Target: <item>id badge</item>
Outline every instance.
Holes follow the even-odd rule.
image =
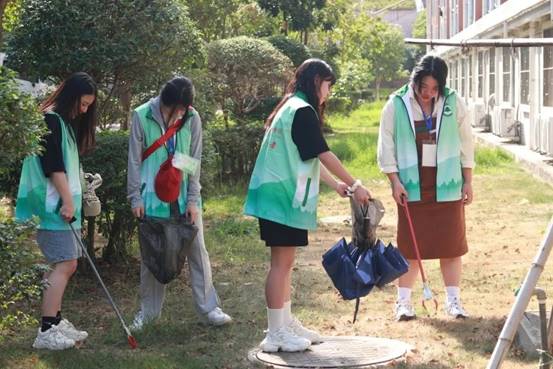
[[[437,149],[437,145],[435,144],[423,144],[422,149],[423,147],[422,158],[422,166],[427,167],[436,167],[437,159],[436,161]]]
[[[172,161],[172,165],[177,168],[181,170],[185,173],[193,175],[197,172],[199,165],[200,161],[188,155],[180,153],[181,152],[176,152],[173,157]]]

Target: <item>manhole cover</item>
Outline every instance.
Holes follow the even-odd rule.
[[[311,346],[308,351],[291,353],[284,352],[272,353],[266,353],[257,348],[249,352],[249,360],[278,368],[377,368],[395,361],[402,361],[409,350],[409,346],[403,342],[391,339],[370,337],[327,337],[323,343]]]

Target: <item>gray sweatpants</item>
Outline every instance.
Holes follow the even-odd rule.
[[[193,297],[196,309],[199,314],[205,314],[209,312],[220,305],[220,302],[212,281],[211,267],[208,254],[205,245],[203,231],[203,219],[200,211],[196,224],[199,230],[196,237],[187,253],[187,260],[189,268],[191,285]],[[143,262],[141,264],[140,285],[141,309],[145,320],[157,319],[161,314],[165,293],[165,284],[159,283]]]

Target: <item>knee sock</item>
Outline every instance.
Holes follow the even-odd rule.
[[[58,311],[56,315],[56,320],[55,325],[59,324],[61,322],[62,318],[61,311]]]
[[[410,301],[411,299],[411,295],[412,289],[410,288],[402,287],[398,287],[397,292],[397,299],[403,301]]]
[[[288,326],[286,325],[290,324],[293,318],[292,319],[291,306],[291,300],[287,301],[286,301],[283,306],[283,325]]]
[[[41,332],[44,332],[50,329],[52,326],[57,325],[57,318],[55,317],[47,316],[43,316],[41,320]]]
[[[450,302],[460,298],[460,288],[457,286],[447,286],[445,287],[446,291],[446,294],[447,302]]]
[[[271,309],[267,307],[268,324],[268,328],[269,332],[274,332],[279,329],[283,326],[283,308],[279,309]]]

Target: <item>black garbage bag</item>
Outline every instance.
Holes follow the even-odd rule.
[[[175,278],[179,275],[186,259],[186,250],[190,247],[198,232],[198,228],[194,225],[190,223],[184,218],[167,218],[145,217],[139,221],[139,241],[142,260],[149,270],[160,283],[166,284]]]

